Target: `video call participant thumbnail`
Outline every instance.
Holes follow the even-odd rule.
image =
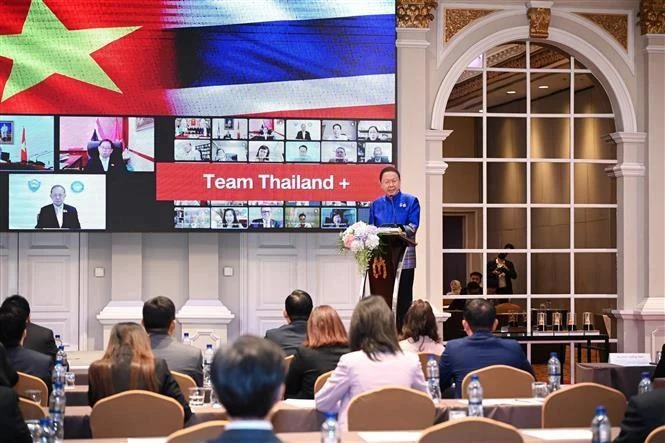
[[[308,229],[318,227],[319,223],[319,208],[297,207],[287,207],[285,216],[286,224],[285,222],[286,227],[291,228]]]
[[[99,144],[97,148],[88,149],[92,155],[87,164],[85,171],[89,173],[107,173],[111,174],[120,173],[126,173],[127,169],[122,154],[122,148],[114,148],[110,139],[104,139],[99,142]]]
[[[41,208],[37,218],[37,222],[36,229],[46,229],[50,228],[61,229],[80,229],[81,227],[78,216],[78,213],[75,207],[64,203],[66,196],[66,189],[61,185],[54,185],[50,191],[50,196],[52,203]]]
[[[250,228],[282,228],[282,218],[283,220],[282,208],[260,207],[262,208],[250,208],[250,217],[251,219]]]
[[[242,207],[238,208],[232,208],[229,207],[225,208],[212,208],[212,228],[221,229],[245,229],[247,226],[247,208]]]
[[[347,227],[354,223],[356,218],[355,208],[322,208],[322,228],[329,228],[334,229]]]

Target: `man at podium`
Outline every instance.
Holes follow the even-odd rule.
[[[400,181],[401,177],[398,169],[393,166],[387,166],[380,171],[380,185],[385,195],[378,198],[370,205],[369,223],[377,226],[390,225],[398,225],[406,234],[408,238],[415,239],[416,232],[419,225],[420,215],[420,207],[418,199],[410,194],[402,193],[400,189]],[[398,296],[396,307],[396,316],[397,330],[401,331],[404,317],[411,304],[413,297],[412,291],[416,261],[415,246],[409,246],[406,251],[399,283]]]

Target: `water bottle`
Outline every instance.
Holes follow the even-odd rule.
[[[341,437],[336,414],[328,412],[324,421],[321,427],[321,443],[341,443]]]
[[[63,346],[63,341],[62,343],[61,335],[57,334],[55,336],[55,344],[58,349],[62,346]]]
[[[547,366],[548,376],[548,391],[553,392],[560,389],[561,368],[561,364],[559,360],[556,352],[551,352],[550,355]]]
[[[214,355],[213,344],[207,344],[206,349],[204,353],[203,372],[203,388],[212,388],[211,379],[211,367]]]
[[[56,356],[56,360],[60,360],[62,365],[67,371],[69,367],[67,356],[66,352],[64,350],[64,346],[60,345],[57,352]]]
[[[189,333],[185,332],[183,334],[183,338],[182,343],[186,345],[192,346],[193,343],[192,342],[191,338],[189,337]]]
[[[471,417],[475,416],[478,417],[483,417],[483,408],[482,404],[483,396],[483,391],[477,374],[473,374],[471,377],[471,381],[467,387],[468,407],[468,416]]]
[[[40,433],[40,438],[39,443],[54,443],[55,439],[50,419],[46,417],[39,420]]]
[[[52,382],[53,386],[59,384],[64,386],[66,381],[65,376],[66,369],[63,365],[62,357],[59,352],[56,356],[56,360],[52,372]]]
[[[66,402],[65,392],[63,384],[55,383],[49,401],[49,412],[51,428],[53,432],[54,441],[59,442],[64,441],[64,421]]]
[[[433,401],[437,402],[441,399],[441,395],[439,379],[439,367],[434,355],[430,355],[427,364],[427,373],[428,389]]]
[[[642,377],[640,383],[639,381],[638,390],[638,394],[642,394],[643,393],[652,391],[652,385],[649,372],[644,371],[646,372],[642,372],[641,377]]]
[[[591,424],[592,436],[592,443],[611,443],[611,425],[607,416],[606,409],[604,406],[597,406],[595,414]]]

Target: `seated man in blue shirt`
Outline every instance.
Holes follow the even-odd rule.
[[[412,195],[400,192],[401,178],[399,171],[393,166],[387,166],[380,171],[380,184],[385,195],[374,200],[370,206],[369,223],[377,226],[388,225],[399,225],[410,239],[414,239],[419,225],[420,215],[420,207],[418,199]],[[412,292],[416,262],[415,247],[409,246],[405,253],[399,284],[396,316],[397,330],[401,331],[404,317],[412,302],[413,296]]]
[[[455,383],[455,396],[461,399],[461,387],[463,379],[467,374],[482,368],[494,365],[507,365],[526,371],[533,374],[533,370],[520,345],[516,340],[499,338],[492,334],[498,324],[494,305],[485,299],[475,299],[467,302],[462,323],[467,337],[448,341],[440,362],[440,384],[442,392]]]

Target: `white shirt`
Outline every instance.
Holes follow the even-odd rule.
[[[273,427],[270,421],[264,420],[232,420],[225,426],[225,430],[273,430]]]
[[[110,160],[110,157],[105,158],[101,156],[100,155],[100,160],[103,168],[106,173],[107,173]]]
[[[414,352],[416,353],[423,352],[431,354],[441,355],[444,350],[444,345],[441,343],[437,343],[433,341],[430,337],[421,337],[417,343],[411,338],[400,341],[399,344],[401,348],[404,352]]]
[[[54,206],[56,216],[58,223],[58,227],[62,227],[63,225],[63,214],[64,204],[60,206],[56,206],[54,203],[53,207]]]

